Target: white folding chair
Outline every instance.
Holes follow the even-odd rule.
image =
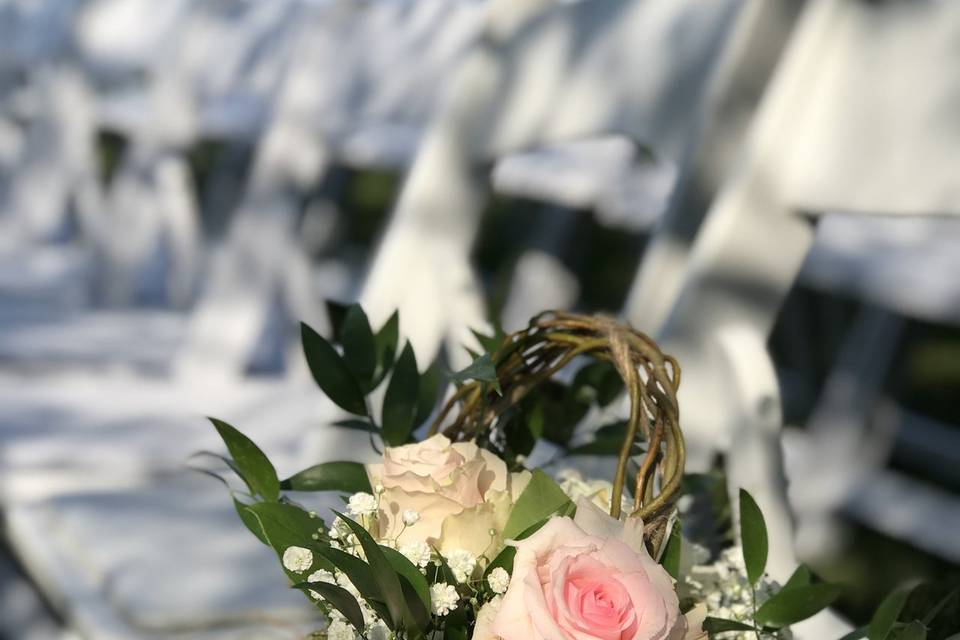
[[[595,135],[620,133],[647,143],[669,158],[681,157],[713,60],[741,3],[732,1],[700,5],[656,0],[562,4],[535,1],[492,3],[483,39],[467,57],[449,87],[447,98],[435,117],[408,176],[360,298],[375,322],[384,320],[395,307],[401,309],[402,330],[427,362],[446,341],[455,360],[466,356],[458,348],[472,339],[468,330],[485,325],[485,310],[468,260],[486,187],[482,166],[508,153]]]
[[[290,317],[302,319],[325,331],[327,322],[305,250],[296,237],[300,194],[338,160],[356,166],[395,166],[408,162],[448,69],[472,39],[482,5],[468,0],[452,0],[441,3],[406,2],[361,4],[334,2],[322,8],[300,33],[296,52],[273,118],[258,145],[249,186],[233,220],[226,244],[212,269],[208,294],[202,299],[190,328],[187,345],[176,365],[184,375],[238,376],[244,374],[272,318],[280,317],[280,344],[284,344]],[[408,84],[395,66],[406,61],[417,66]],[[388,51],[391,57],[368,59],[371,49]]]
[[[764,510],[771,532],[770,573],[783,581],[795,564],[781,453],[779,395],[776,379],[765,344],[781,303],[796,278],[814,239],[811,216],[832,210],[861,215],[892,214],[955,214],[960,211],[958,176],[947,167],[960,148],[960,130],[945,107],[958,90],[957,78],[947,73],[950,45],[957,37],[959,6],[949,3],[881,4],[820,0],[807,6],[751,128],[746,149],[696,237],[666,321],[657,331],[664,349],[686,364],[680,398],[692,469],[707,465],[716,451],[727,451],[730,482],[750,489]],[[828,637],[822,629],[811,637]]]

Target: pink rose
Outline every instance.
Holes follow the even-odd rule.
[[[530,474],[510,474],[502,459],[470,442],[454,443],[439,434],[419,443],[384,449],[383,465],[368,465],[367,470],[372,485],[383,485],[375,534],[381,540],[390,540],[399,545],[419,541],[435,544],[444,552],[461,548],[477,556],[495,553],[502,543],[499,534],[505,524],[514,500],[526,485]],[[403,522],[403,513],[406,509],[416,511],[418,519],[410,525]]]
[[[671,640],[683,638],[686,630],[671,577],[648,554],[642,543],[642,523],[637,519],[628,519],[624,524],[614,520],[589,501],[580,499],[575,519],[555,516],[534,534],[518,543],[511,582],[494,620],[493,632],[504,640]]]

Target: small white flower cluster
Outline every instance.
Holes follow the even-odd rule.
[[[300,573],[309,569],[313,564],[314,559],[312,551],[303,547],[295,546],[291,546],[284,551],[282,558],[282,565],[289,571],[295,573]]]
[[[561,489],[575,503],[581,498],[585,498],[591,501],[604,510],[609,512],[613,491],[613,485],[608,481],[596,479],[592,480],[584,479],[580,472],[571,468],[566,468],[559,471],[556,475],[556,479]],[[620,498],[622,511],[629,512],[632,506],[628,496],[624,495]]]
[[[426,568],[432,559],[432,549],[428,544],[422,541],[416,542],[401,546],[398,551],[408,559],[413,564],[422,570]]]
[[[465,600],[479,609],[484,599],[478,574],[483,572],[478,557],[463,549],[444,550],[441,558],[437,551],[425,541],[410,542],[398,547],[395,540],[383,539],[379,544],[395,548],[426,576],[436,580],[442,563],[446,563],[453,575],[451,579],[433,584],[430,589],[431,613],[436,616],[446,616]],[[364,629],[360,634],[340,612],[325,602],[320,591],[308,590],[309,595],[318,602],[329,618],[329,623],[326,633],[328,640],[356,640],[360,638],[375,640],[387,640],[391,637],[389,629],[364,599],[346,575],[337,569],[315,568],[316,555],[307,547],[292,546],[283,551],[282,564],[289,572],[301,575],[305,582],[334,584],[348,591],[360,604],[364,619]],[[379,504],[378,494],[358,493],[351,495],[347,503],[347,514],[369,530],[375,527]],[[344,520],[336,518],[325,533],[331,546],[363,559],[366,555],[356,536]],[[495,597],[506,592],[511,577],[504,569],[498,567],[490,572],[486,582]],[[420,513],[408,508],[402,512],[401,517],[405,526],[412,526],[420,520]],[[314,540],[325,532],[320,529]]]
[[[359,492],[350,496],[347,505],[347,510],[348,514],[354,517],[358,517],[374,515],[379,510],[379,501],[376,496],[369,493]]]
[[[780,586],[766,575],[761,578],[755,589],[756,603],[753,603],[753,595],[743,560],[741,547],[735,546],[723,551],[717,561],[711,564],[695,565],[684,579],[683,590],[695,599],[704,603],[710,616],[714,617],[751,623],[754,606],[759,607],[779,590]],[[755,635],[747,632],[725,636],[735,640],[755,640]],[[788,640],[793,637],[788,629],[782,629],[775,634],[768,637]]]
[[[495,567],[489,574],[487,578],[488,584],[493,592],[498,595],[501,595],[506,592],[509,585],[510,577],[507,571],[501,567]]]
[[[445,556],[447,563],[458,582],[465,583],[469,581],[477,565],[477,559],[469,552],[461,549],[457,549],[450,552]]]
[[[347,576],[338,570],[317,569],[305,577],[305,582],[334,584],[348,591],[360,604],[364,619],[364,629],[363,638],[368,639],[381,638],[385,640],[389,637],[389,630],[383,622],[361,596]],[[282,564],[290,573],[305,574],[313,568],[315,559],[312,551],[303,547],[291,546],[282,553]],[[334,607],[326,607],[325,610],[330,620],[327,635],[328,640],[357,640],[361,637],[356,634],[356,630]],[[321,594],[314,590],[310,590],[310,596],[316,600],[323,602]],[[359,545],[350,545],[343,548],[353,551],[359,549]]]
[[[459,595],[455,586],[442,582],[431,585],[430,592],[432,611],[433,615],[442,616],[446,615],[456,607],[459,601]]]

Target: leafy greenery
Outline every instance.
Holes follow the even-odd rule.
[[[303,349],[311,374],[318,385],[329,398],[342,409],[356,415],[366,415],[367,411],[363,392],[350,369],[331,344],[305,323],[301,323],[301,336]]]
[[[751,625],[738,621],[711,617],[707,617],[704,621],[703,625],[703,629],[711,634],[716,634],[735,631],[753,631],[756,629]]]
[[[341,587],[324,582],[301,582],[292,586],[306,591],[315,591],[327,602],[343,615],[361,634],[364,629],[364,620],[361,608],[353,595]]]
[[[394,362],[399,341],[399,314],[395,311],[380,329],[374,337],[377,362],[373,386],[376,387],[384,378]]]
[[[407,442],[414,428],[418,410],[419,392],[419,376],[416,359],[409,341],[405,346],[398,359],[384,397],[382,421],[382,435],[385,443],[390,446],[400,446]]]
[[[349,493],[362,492],[372,493],[372,490],[365,467],[360,463],[348,461],[335,461],[315,465],[297,473],[281,482],[281,488],[286,490],[303,491],[337,491]]]
[[[780,628],[807,619],[828,606],[838,598],[842,590],[838,586],[825,583],[817,583],[797,586],[782,589],[763,604],[757,611],[755,615],[755,622],[760,625],[773,628]]]
[[[661,564],[670,576],[679,581],[680,575],[682,540],[682,528],[679,520],[676,520],[671,529],[661,560]]]
[[[741,488],[739,494],[740,516],[740,528],[742,544],[742,550],[748,578],[751,584],[755,585],[762,576],[765,570],[768,553],[768,543],[766,527],[763,515],[752,496],[745,490]]]
[[[901,586],[888,595],[881,603],[872,618],[868,627],[868,632],[867,636],[869,640],[886,640],[890,635],[913,589],[917,586],[917,582],[910,582]]]
[[[517,500],[510,514],[503,532],[504,538],[510,539],[514,538],[529,527],[538,523],[569,504],[570,500],[553,479],[540,469],[535,469],[527,486]]]
[[[465,368],[459,371],[451,373],[450,377],[453,382],[461,384],[471,380],[475,380],[491,384],[498,393],[502,393],[495,366],[490,353],[485,353],[477,358],[469,365]]]
[[[603,425],[592,434],[592,440],[588,442],[569,449],[566,455],[575,456],[589,455],[600,456],[614,456],[619,454],[625,440],[627,425],[627,420],[618,420],[609,424]],[[639,446],[634,446],[632,455],[637,455],[643,451]]]
[[[400,576],[395,571],[383,552],[383,548],[378,545],[362,525],[335,510],[338,517],[349,527],[360,543],[383,599],[387,605],[390,617],[384,620],[392,630],[405,629],[412,640],[423,637],[422,629],[418,623],[428,617],[427,613],[417,610],[415,603],[411,608],[411,601],[405,598]]]
[[[280,485],[275,468],[264,453],[248,438],[229,424],[215,418],[209,418],[226,445],[232,459],[231,466],[248,487],[253,494],[261,496],[266,500],[276,500],[279,495]]]
[[[343,321],[339,335],[340,342],[343,348],[343,360],[363,392],[369,392],[374,387],[374,376],[378,361],[378,356],[374,337],[366,315],[359,305],[354,304],[349,307]]]

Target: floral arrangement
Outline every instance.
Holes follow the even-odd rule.
[[[218,457],[245,483],[244,491],[233,490],[236,513],[253,534],[276,553],[291,584],[323,613],[324,624],[313,636],[333,640],[375,639],[486,640],[679,640],[701,638],[790,638],[789,626],[827,607],[839,594],[838,587],[815,580],[803,566],[781,587],[764,575],[768,544],[762,515],[748,492],[739,491],[740,533],[712,552],[683,535],[676,502],[692,479],[684,476],[684,446],[676,394],[681,378],[679,364],[644,334],[606,318],[550,312],[534,318],[527,328],[511,335],[477,336],[484,349],[466,369],[449,375],[454,387],[444,393],[437,364],[421,373],[409,343],[398,351],[398,316],[374,333],[361,307],[353,306],[339,314],[333,342],[302,324],[302,344],[313,378],[331,400],[355,417],[338,422],[337,427],[364,430],[383,459],[376,465],[341,460],[312,466],[281,481],[269,459],[251,440],[223,421],[211,419],[230,455]],[[541,468],[526,469],[527,457],[539,440],[548,441],[565,456],[610,456],[615,470],[611,481],[586,479],[568,468],[551,475]],[[576,427],[590,410],[605,406],[624,394],[629,400],[629,417],[596,429],[585,443]],[[341,493],[346,505],[324,519],[294,499],[315,491]],[[372,411],[372,397],[382,397],[380,412]]]

